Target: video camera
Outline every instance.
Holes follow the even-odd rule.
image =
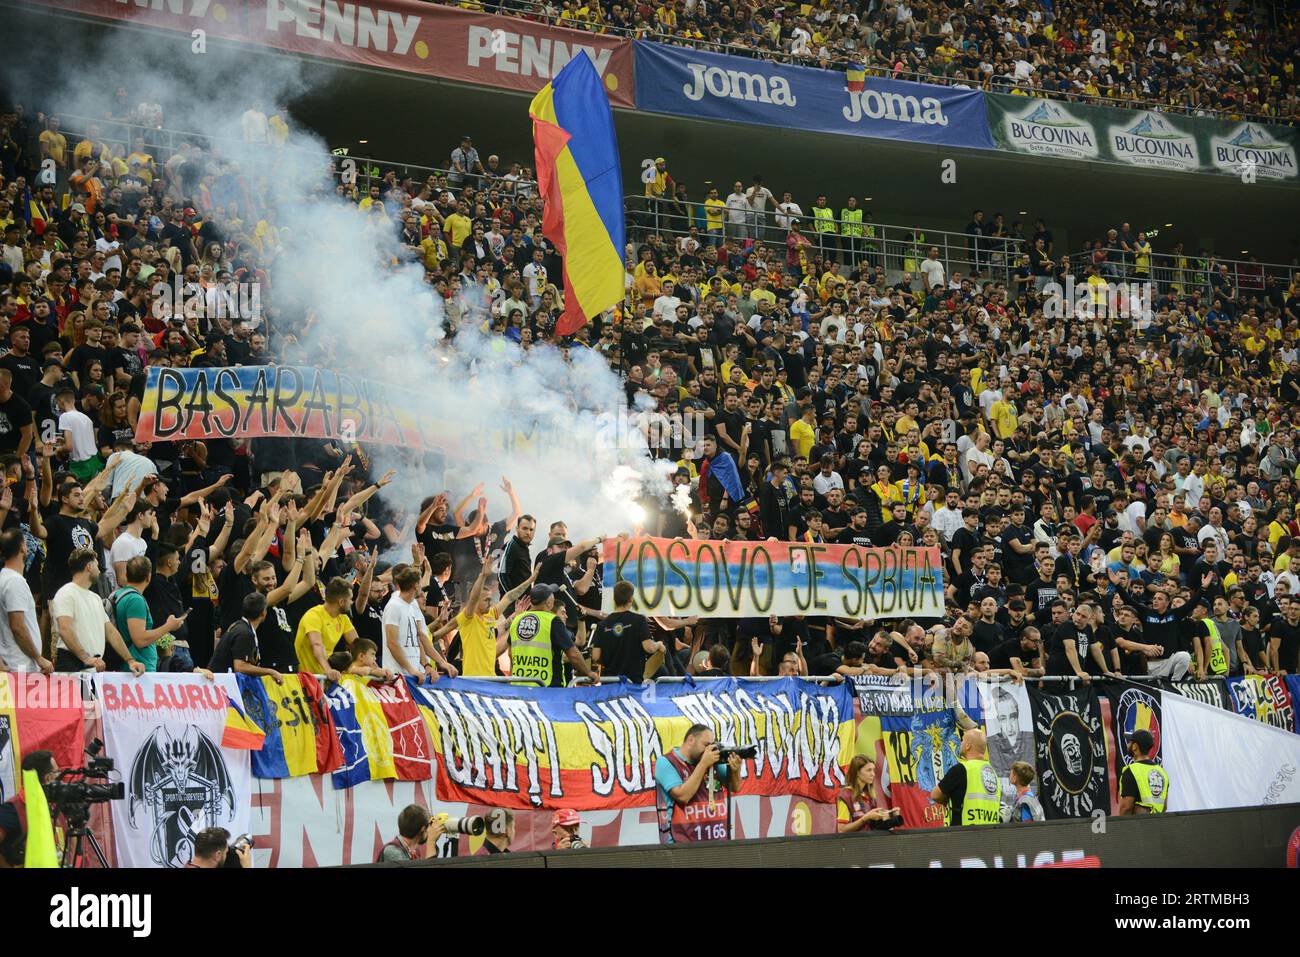
[[[60,811],[72,822],[77,818],[85,819],[88,815],[90,804],[119,800],[125,798],[125,785],[122,781],[111,782],[106,780],[115,769],[114,759],[100,756],[104,743],[96,737],[85,750],[88,759],[84,767],[59,771],[58,780],[44,786],[46,797],[50,805],[57,805]]]

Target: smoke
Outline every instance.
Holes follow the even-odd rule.
[[[59,20],[60,35],[72,38],[55,59],[9,60],[4,85],[28,111],[104,118],[119,87],[126,87],[129,103],[160,106],[162,128],[204,133],[201,183],[223,208],[234,202],[246,232],[259,231],[263,245],[258,261],[272,278],[261,299],[275,329],[295,337],[281,350],[284,363],[321,366],[418,392],[442,424],[438,436],[447,446],[441,461],[397,447],[369,446],[374,476],[396,467],[399,476],[384,494],[391,506],[413,513],[422,498],[446,490],[453,503],[482,483],[489,522],[506,518],[510,505],[500,479],[509,478],[524,510],[543,526],[563,519],[573,539],[632,530],[646,514],[637,499],[667,493],[665,470],[652,461],[640,430],[627,426],[622,385],[600,354],[577,347],[566,356],[551,346],[523,351],[511,342],[482,333],[484,289],[472,285],[448,299],[425,281],[422,266],[404,261],[398,241],[399,209],[363,211],[336,196],[335,159],[319,136],[294,124],[288,107],[305,92],[320,95],[318,74],[334,83],[341,74],[305,67],[301,61],[209,44],[205,54],[190,54],[188,45],[125,30],[77,43],[81,31]],[[281,148],[243,142],[243,113],[253,106],[289,122],[288,142]],[[38,36],[50,23],[39,17],[29,24]],[[114,124],[103,121],[104,139],[114,138]]]

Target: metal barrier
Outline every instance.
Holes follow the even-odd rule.
[[[716,681],[726,680],[733,678],[750,682],[771,682],[785,680],[784,676],[702,676],[666,676],[653,679],[650,683],[659,684]],[[832,675],[802,676],[802,680],[821,683],[842,683],[845,679],[843,675],[834,674]]]
[[[1100,264],[1101,278],[1116,281],[1151,281],[1162,292],[1209,294],[1213,292],[1212,278],[1220,273],[1219,266],[1227,266],[1227,281],[1242,294],[1263,293],[1269,278],[1276,279],[1284,288],[1300,268],[1296,262],[1287,264],[1223,258],[1212,255],[1176,255],[1168,253],[1151,253],[1149,274],[1144,278],[1135,274],[1134,254],[1108,246],[1106,260]],[[1069,255],[1070,268],[1079,283],[1092,265],[1093,252],[1086,251]]]
[[[945,284],[958,271],[964,279],[974,276],[1010,283],[1019,257],[1027,251],[1028,238],[1008,235],[996,237],[871,221],[848,220],[838,215],[816,220],[808,207],[795,216],[774,210],[761,213],[746,212],[744,222],[726,222],[729,211],[723,211],[724,224],[710,232],[704,205],[698,202],[640,196],[625,196],[629,239],[636,243],[655,233],[672,241],[694,234],[702,247],[718,246],[728,239],[742,241],[753,239],[767,246],[788,249],[789,219],[797,220],[800,233],[809,241],[803,252],[810,265],[817,256],[853,267],[863,264],[883,268],[890,285],[906,272],[918,281],[914,287],[920,290],[925,281],[920,267],[931,249],[938,249],[938,262],[943,265]],[[780,261],[788,264],[788,254],[781,254]]]

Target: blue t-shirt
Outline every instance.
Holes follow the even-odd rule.
[[[674,802],[670,793],[672,789],[678,787],[684,783],[684,779],[676,768],[666,756],[656,761],[655,772],[655,780],[660,807],[666,808],[671,812]],[[672,753],[680,760],[686,761],[679,748],[674,748]],[[674,843],[671,832],[662,834],[662,839],[669,843]]]

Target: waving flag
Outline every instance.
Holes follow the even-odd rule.
[[[855,62],[848,66],[846,73],[846,87],[849,92],[863,92],[866,73],[865,68],[861,63]]]
[[[543,232],[564,258],[565,311],[557,322],[556,333],[565,336],[577,331],[589,319],[622,301],[624,294],[624,261],[625,230],[620,167],[612,114],[600,77],[588,55],[577,55],[533,99],[528,110],[532,118],[539,189],[544,201]]]
[[[221,747],[256,751],[261,749],[266,737],[266,732],[255,722],[249,718],[241,703],[225,691],[227,705]]]

